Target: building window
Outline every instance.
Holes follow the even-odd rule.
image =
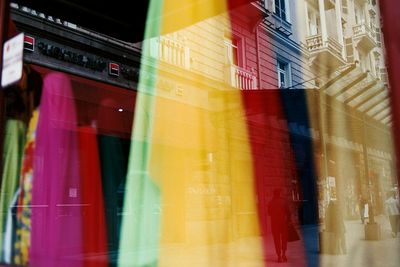
[[[278,61],[277,65],[278,77],[278,87],[281,88],[288,88],[291,86],[290,69],[290,64],[286,62],[279,60]]]
[[[382,42],[381,37],[382,39],[380,29],[379,27],[376,27],[375,30],[376,39],[378,47],[382,47]]]
[[[363,6],[357,5],[356,3],[355,8],[355,16],[356,24],[359,25],[365,23],[365,15]]]
[[[288,21],[288,17],[287,10],[286,0],[275,0],[275,4],[274,11],[276,15],[286,21]]]
[[[315,35],[317,35],[321,33],[320,26],[320,17],[318,13],[318,12],[311,8],[310,9],[308,12],[308,18],[309,34],[310,36]]]
[[[232,65],[238,66],[242,66],[242,62],[243,62],[242,58],[241,47],[241,40],[238,38],[234,37],[230,40],[226,38],[224,42],[226,50],[226,63]]]

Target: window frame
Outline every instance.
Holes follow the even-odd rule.
[[[243,49],[243,38],[240,37],[236,35],[232,35],[232,37],[228,39],[225,35],[224,42],[225,54],[226,60],[226,64],[228,64],[239,67],[246,67],[244,66]],[[233,51],[236,51],[236,57],[237,60],[236,65],[233,59],[234,57]]]
[[[312,6],[308,6],[307,12],[309,13],[307,14],[308,20],[307,22],[308,26],[308,35],[311,36],[317,35],[321,34],[321,26],[320,15],[318,11]],[[311,27],[313,26],[314,28]]]
[[[278,57],[276,61],[277,63],[276,67],[278,82],[278,89],[287,89],[291,87],[292,85],[292,81],[291,64],[289,60],[283,59],[280,57]],[[284,86],[282,86],[281,75],[282,74],[284,74],[285,81],[284,82]],[[284,67],[282,70],[281,65],[285,66]]]
[[[291,23],[291,18],[290,5],[289,0],[272,0],[272,10],[274,15],[280,18],[289,23]],[[284,3],[284,12],[285,16],[286,17],[282,18],[282,12],[277,13],[277,8],[276,3],[277,1],[280,2]],[[281,7],[280,10],[282,10]]]

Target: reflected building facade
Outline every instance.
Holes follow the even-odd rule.
[[[214,252],[223,252],[218,260],[235,261],[235,251],[247,246],[255,249],[245,255],[258,263],[269,260],[267,254],[274,251],[268,207],[277,188],[290,209],[289,218],[303,235],[307,226],[313,229],[311,240],[326,229],[327,208],[331,202],[339,203],[335,207],[345,220],[358,219],[363,208],[362,199],[369,205],[369,223],[374,221],[374,216],[384,214],[385,192],[397,188],[390,105],[378,6],[375,0],[260,0],[209,16],[173,31],[163,30],[140,43],[127,43],[52,17],[20,5],[12,4],[12,16],[19,31],[23,31],[36,42],[26,48],[25,62],[34,65],[43,74],[55,69],[70,74],[77,110],[77,124],[95,128],[98,142],[111,150],[99,156],[114,163],[102,169],[104,191],[105,219],[109,251],[119,251],[122,221],[127,218],[145,218],[160,223],[160,244],[182,246],[181,256],[160,248],[160,257],[175,266],[186,265],[185,255],[195,255],[199,266]],[[162,194],[148,209],[147,217],[126,201],[126,181],[138,174],[130,170],[129,164],[132,160],[132,149],[139,144],[152,146],[144,156],[151,171],[141,173],[161,188]],[[133,138],[132,125],[143,118],[151,126],[150,142],[141,131],[138,140]],[[306,243],[292,246],[305,255],[309,249]],[[143,107],[137,102],[139,98],[152,105]],[[217,266],[220,261],[209,261],[207,266]],[[139,209],[147,208],[144,196]],[[138,196],[149,192],[140,187]],[[113,153],[120,155],[115,160],[108,156]],[[297,266],[306,265],[305,257]],[[197,249],[205,245],[210,251]]]
[[[229,14],[215,17],[182,30],[151,40],[151,55],[161,60],[160,70],[166,74],[165,80],[161,79],[159,86],[165,93],[165,97],[189,103],[191,98],[204,100],[204,107],[209,107],[213,99],[212,93],[195,88],[213,86],[217,89],[226,86],[248,91],[263,90],[289,90],[282,95],[295,95],[294,89],[303,91],[309,105],[306,111],[310,118],[305,121],[295,116],[290,119],[274,114],[268,116],[269,124],[277,131],[286,131],[289,139],[298,141],[300,147],[303,142],[310,142],[315,174],[317,184],[319,219],[323,220],[325,208],[330,200],[339,199],[345,203],[346,218],[356,218],[359,214],[359,199],[363,197],[368,199],[378,214],[383,212],[382,205],[385,191],[397,186],[395,182],[394,162],[387,80],[383,52],[379,11],[375,1],[280,1],[264,0],[233,10]],[[298,178],[285,179],[287,191],[294,201],[305,202],[310,201],[302,193]],[[172,75],[183,72],[190,75],[198,74],[206,77],[204,85],[176,84]],[[272,187],[281,186],[280,171],[296,177],[296,167],[283,171],[277,166],[276,173],[269,176],[266,182],[271,195]],[[293,154],[300,153],[287,139],[280,144],[283,150],[291,150]],[[229,27],[224,16],[232,17],[232,36],[228,35]],[[286,115],[293,111],[293,107],[286,107]],[[306,222],[311,218],[309,214],[302,219]],[[264,139],[264,145],[275,144]],[[205,152],[206,157],[212,157],[212,152]]]

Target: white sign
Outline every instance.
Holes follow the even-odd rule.
[[[335,187],[336,185],[335,181],[335,177],[329,176],[328,177],[328,183],[329,187]]]
[[[24,33],[22,33],[5,42],[3,48],[3,68],[1,78],[1,85],[3,88],[7,86],[20,80],[22,76],[23,62]]]

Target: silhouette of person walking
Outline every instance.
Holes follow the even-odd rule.
[[[388,215],[392,231],[392,237],[396,237],[399,230],[400,220],[400,206],[399,199],[400,198],[396,197],[396,192],[394,191],[391,191],[387,192],[387,200],[385,201],[385,205],[386,211]]]
[[[365,222],[365,206],[367,203],[367,201],[364,196],[360,195],[359,200],[359,206],[360,216],[362,224],[366,223]]]
[[[275,189],[273,193],[273,197],[268,206],[268,212],[271,217],[271,227],[274,243],[276,253],[278,258],[278,262],[287,262],[286,252],[287,248],[288,232],[288,222],[290,217],[290,213],[289,208],[286,201],[281,197],[282,189]]]

